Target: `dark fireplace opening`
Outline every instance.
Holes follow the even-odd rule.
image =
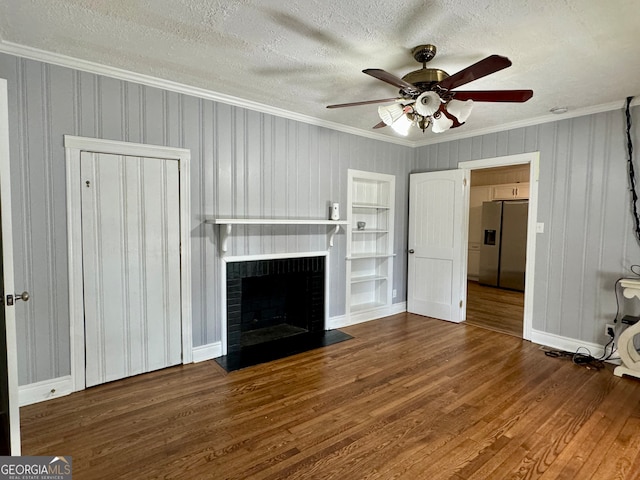
[[[246,348],[301,334],[324,331],[324,275],[324,257],[304,257],[300,258],[274,259],[232,263],[227,264],[227,352],[238,352]]]
[[[305,273],[289,273],[288,274],[257,276],[242,279],[241,298],[240,348],[246,347],[308,332],[314,328],[307,305],[311,302],[310,294],[309,275]]]
[[[215,359],[226,371],[231,371],[350,339],[352,337],[337,330],[325,331],[325,256],[258,260],[227,263],[227,355]]]

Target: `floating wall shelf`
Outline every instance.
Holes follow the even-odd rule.
[[[332,247],[334,236],[340,231],[340,225],[347,225],[347,221],[322,220],[306,219],[264,219],[222,218],[216,218],[206,217],[204,223],[211,224],[215,224],[220,226],[220,247],[222,252],[226,252],[228,247],[227,243],[228,239],[232,232],[233,225],[278,225],[282,226],[295,225],[325,225],[333,227],[329,233],[329,246]]]

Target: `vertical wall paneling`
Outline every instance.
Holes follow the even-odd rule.
[[[29,196],[26,200],[31,204],[30,216],[25,219],[25,227],[32,231],[39,230],[39,234],[31,236],[31,241],[23,255],[31,253],[33,260],[32,266],[45,266],[38,272],[31,270],[29,289],[38,290],[48,288],[48,270],[50,263],[48,256],[49,250],[46,242],[49,231],[46,214],[48,206],[48,199],[46,195],[46,183],[43,153],[45,149],[45,132],[42,128],[44,120],[43,112],[45,108],[45,101],[42,83],[43,65],[27,61],[25,65],[25,75],[24,82],[27,99],[25,116],[28,147],[29,175]],[[42,372],[47,376],[51,376],[49,353],[50,349],[47,344],[50,325],[49,308],[49,293],[42,301],[33,304],[35,319],[42,319],[37,328],[32,329],[33,335],[31,342],[34,356],[32,360],[36,372]]]
[[[5,78],[10,78],[10,73],[14,73],[16,98],[16,115],[10,115],[9,130],[10,134],[11,170],[14,180],[19,171],[20,179],[20,188],[12,191],[13,200],[12,205],[14,212],[13,230],[23,232],[19,239],[14,238],[14,269],[16,284],[20,286],[20,280],[33,291],[33,258],[29,253],[32,249],[32,231],[28,223],[31,216],[31,206],[30,163],[23,160],[29,158],[29,135],[27,95],[27,60],[15,59],[11,66],[16,68],[13,72],[3,63],[3,68],[6,72]],[[25,318],[16,322],[18,342],[18,363],[20,380],[24,377],[32,378],[36,377],[35,350],[36,311],[33,303],[26,304],[24,310]],[[9,101],[12,101],[12,87],[9,81]],[[11,186],[15,186],[17,182],[13,180]],[[16,129],[12,129],[12,125],[17,125]]]
[[[68,301],[68,290],[65,286],[68,278],[66,257],[67,241],[66,191],[65,193],[66,173],[57,160],[56,151],[64,134],[75,131],[78,125],[76,108],[77,76],[73,70],[50,67],[49,72],[49,101],[50,107],[47,120],[49,131],[49,147],[47,157],[47,163],[50,169],[48,173],[50,187],[53,248],[52,274],[53,286],[50,290],[52,311],[55,320],[52,326],[52,352],[50,356],[54,370],[52,377],[61,377],[70,370],[69,339],[70,320]],[[67,353],[61,355],[59,351]]]
[[[533,315],[533,330],[590,343],[604,344],[603,326],[614,318],[616,311],[614,283],[617,278],[630,274],[629,267],[637,261],[640,248],[631,232],[630,197],[628,186],[624,132],[624,112],[619,110],[554,122],[451,142],[458,145],[457,159],[453,148],[433,150],[434,145],[418,148],[416,152],[417,169],[421,171],[435,170],[440,167],[455,168],[459,160],[488,158],[495,154],[512,154],[540,151],[538,222],[545,223],[545,233],[537,235]],[[640,114],[640,108],[634,107],[632,113],[636,133]],[[435,155],[447,158],[445,166]]]
[[[45,239],[46,254],[48,258],[56,258],[56,244],[58,239],[56,233],[56,225],[54,221],[54,205],[52,167],[50,160],[51,156],[51,139],[52,131],[50,66],[42,64],[42,130],[43,134],[42,153],[42,161],[44,180],[45,211],[46,233]],[[47,284],[53,286],[54,290],[50,294],[48,299],[49,323],[48,330],[52,337],[41,342],[47,342],[46,348],[39,350],[48,352],[46,356],[42,354],[38,357],[48,361],[52,376],[57,376],[57,359],[56,350],[60,344],[58,322],[59,313],[56,300],[57,296],[55,291],[57,285],[56,272],[57,262],[48,262],[47,275]]]
[[[350,168],[393,174],[397,178],[394,279],[395,303],[406,300],[406,233],[409,172],[456,168],[457,162],[535,151],[540,151],[539,209],[538,221],[545,223],[545,233],[538,236],[533,329],[592,342],[603,342],[601,325],[611,320],[616,308],[612,283],[638,258],[638,245],[631,233],[624,144],[624,112],[605,112],[581,119],[577,118],[411,149],[209,101],[83,72],[0,54],[0,76],[8,79],[13,186],[13,204],[16,281],[34,294],[18,323],[20,384],[28,384],[69,374],[68,314],[66,252],[64,158],[61,135],[67,134],[187,148],[191,151],[191,218],[193,337],[194,347],[221,341],[220,260],[217,232],[202,224],[204,215],[326,218],[329,202],[340,202],[342,216],[346,215],[346,170]],[[312,227],[242,227],[230,238],[228,255],[283,253],[286,249],[326,249],[326,232]],[[330,254],[330,317],[345,314],[345,235],[341,231]],[[639,122],[638,107],[633,109],[635,129]]]
[[[192,270],[192,330],[194,347],[221,341],[220,257],[217,233],[211,225],[203,225],[204,216],[230,217],[234,216],[327,218],[329,202],[340,202],[342,215],[346,216],[346,172],[349,167],[396,175],[398,208],[406,211],[407,179],[416,161],[413,148],[376,141],[202,99],[34,61],[0,54],[0,77],[8,78],[11,152],[15,188],[13,192],[14,234],[17,282],[33,293],[18,322],[19,376],[21,386],[70,374],[69,319],[67,233],[65,158],[62,138],[65,134],[185,148],[192,152],[190,166],[192,190],[190,203]],[[229,255],[278,254],[290,249],[319,251],[327,249],[326,228],[303,226],[281,227],[239,227],[229,241]],[[329,316],[339,317],[345,313],[345,234],[340,231],[329,254]],[[394,302],[405,301],[405,260],[394,262],[394,286],[399,292]],[[396,251],[406,245],[406,216],[399,213],[396,217]]]

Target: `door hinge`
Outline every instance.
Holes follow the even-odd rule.
[[[466,188],[467,184],[467,180],[465,177],[463,180],[463,186],[465,186]]]
[[[460,300],[459,305],[460,308],[464,307],[463,306],[463,300]]]

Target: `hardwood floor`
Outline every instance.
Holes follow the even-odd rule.
[[[611,368],[589,370],[564,359],[547,357],[537,345],[483,329],[407,314],[402,314],[342,329],[356,338],[342,343],[227,374],[213,361],[171,368],[87,389],[69,396],[21,408],[24,455],[72,455],[74,480],[91,479],[326,479],[349,480],[372,479],[572,479],[640,479],[640,380],[614,377]]]
[[[481,285],[474,281],[467,281],[467,315],[466,322],[469,324],[512,335],[522,338],[523,330],[524,306],[524,293]]]

